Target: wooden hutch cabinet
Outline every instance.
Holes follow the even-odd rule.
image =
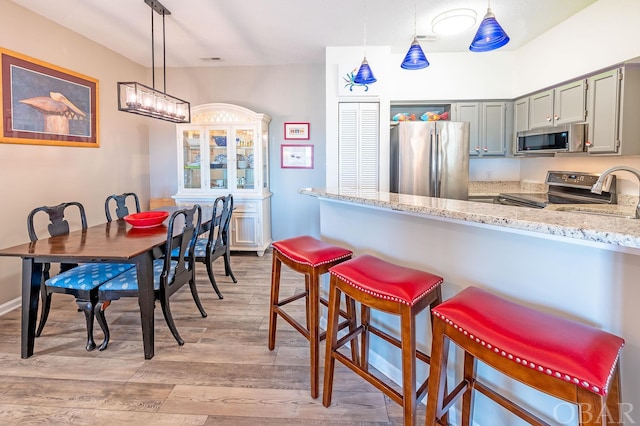
[[[192,123],[177,125],[178,193],[173,197],[178,205],[212,204],[217,197],[232,194],[234,198],[234,210],[232,216],[230,240],[231,250],[254,251],[261,257],[272,242],[271,229],[269,175],[269,129],[270,117],[236,105],[219,103],[212,103],[192,107]]]

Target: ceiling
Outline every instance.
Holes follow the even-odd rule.
[[[440,36],[436,41],[424,40],[420,42],[428,58],[430,52],[466,52],[477,27],[487,9],[488,0],[320,0],[316,1],[296,0],[160,0],[171,13],[166,18],[166,67],[283,65],[292,64],[323,64],[326,46],[363,46],[366,20],[366,45],[391,46],[393,53],[403,53],[408,49],[414,33],[414,20],[418,35],[432,36],[431,22],[439,13],[456,8],[468,8],[476,10],[478,23],[473,28],[458,36]],[[151,8],[142,0],[11,0],[14,2],[117,52],[143,66],[151,66]],[[491,0],[491,10],[512,41],[500,50],[515,50],[597,0]],[[162,17],[154,12],[156,67],[162,65]],[[211,61],[218,56],[220,61]]]

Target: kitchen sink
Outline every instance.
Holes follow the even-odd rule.
[[[635,212],[628,208],[622,209],[618,206],[607,205],[605,206],[554,206],[551,208],[547,207],[547,209],[556,211],[580,213],[585,214],[597,215],[630,219],[635,219]]]

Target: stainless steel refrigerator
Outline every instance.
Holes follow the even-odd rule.
[[[429,122],[421,121],[406,121],[398,124],[391,129],[391,192],[445,198],[466,200],[468,196],[469,166],[469,122],[433,121]]]

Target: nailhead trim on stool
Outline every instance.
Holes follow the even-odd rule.
[[[334,368],[336,359],[355,372],[403,407],[404,425],[414,425],[416,420],[416,407],[427,390],[427,382],[416,383],[416,359],[429,363],[429,356],[416,348],[416,318],[420,313],[433,307],[441,302],[441,291],[442,277],[427,272],[393,264],[370,255],[362,255],[330,268],[329,312],[326,347],[323,404],[328,408],[331,404]],[[401,349],[402,357],[402,392],[394,389],[370,371],[368,365],[369,334],[373,334],[385,341]],[[336,313],[339,309],[339,299],[343,292],[349,301],[361,302],[360,324],[348,334],[337,339],[337,322]],[[399,316],[400,322],[399,338],[391,335],[370,322],[370,309]],[[349,342],[352,350],[361,343],[362,350],[359,359],[354,356],[350,359],[338,351]]]
[[[309,340],[310,344],[310,387],[312,397],[317,398],[319,394],[319,343],[324,337],[324,333],[319,329],[320,304],[327,304],[326,300],[319,295],[320,287],[319,279],[320,275],[327,273],[330,267],[351,258],[353,251],[330,244],[310,236],[299,236],[271,243],[274,248],[272,270],[270,306],[269,335],[268,347],[271,351],[275,348],[277,316],[284,320]],[[305,275],[305,290],[286,298],[281,299],[279,294],[280,282],[280,273],[282,263],[294,271]],[[302,324],[295,318],[287,313],[283,308],[288,304],[304,298],[306,302],[306,324]],[[340,325],[354,328],[354,324],[350,317],[355,314],[355,304],[351,303],[347,307],[346,320]]]
[[[359,290],[379,299],[390,300],[412,306],[443,282],[443,278],[426,272],[400,266],[390,263],[369,255],[363,255],[331,268],[330,273]]]
[[[581,387],[588,391],[603,397],[607,396],[613,377],[618,374],[619,359],[625,340],[612,334],[581,323],[532,309],[507,300],[475,287],[469,287],[432,309],[433,316],[454,328],[444,328],[444,335],[450,338],[465,351],[486,362],[491,358],[487,352],[479,349],[473,349],[473,342],[466,348],[465,343],[467,338],[501,357],[539,373],[572,384],[572,390]],[[560,397],[560,384],[553,379],[543,382],[532,376],[511,376],[552,396]],[[504,363],[496,357],[489,365],[508,375],[508,361]],[[435,402],[437,391],[436,386],[430,386],[429,405],[437,406],[441,401]],[[438,368],[439,359],[434,359],[432,369]],[[616,383],[615,398],[619,398],[618,382]],[[436,346],[435,339],[441,335],[434,332],[434,351]],[[533,386],[536,380],[547,385]],[[465,337],[455,337],[458,332]],[[575,390],[567,393],[576,394]],[[570,401],[579,404],[577,400]]]

